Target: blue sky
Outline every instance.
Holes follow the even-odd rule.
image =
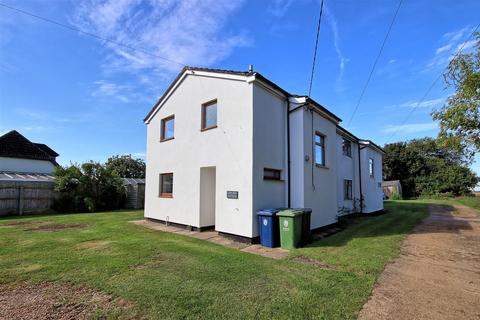
[[[16,129],[33,141],[46,143],[61,154],[58,162],[65,164],[90,160],[102,161],[114,154],[145,155],[146,129],[142,119],[182,67],[157,57],[163,57],[189,65],[240,70],[246,70],[251,63],[256,70],[292,93],[307,94],[319,6],[319,0],[235,1],[231,0],[179,1],[162,0],[71,1],[51,0],[47,1],[1,0],[1,2],[100,36],[144,50],[136,51],[118,47],[0,7],[0,132]],[[386,142],[436,135],[438,126],[431,120],[430,111],[439,106],[450,93],[440,80],[422,104],[403,126],[399,127],[411,109],[445,67],[452,54],[469,38],[469,34],[479,21],[480,1],[419,1],[405,0],[362,102],[351,124],[347,125],[397,5],[397,1],[364,0],[360,1],[326,0],[321,29],[316,71],[312,96],[344,120],[343,125],[360,137],[371,139],[382,145]],[[480,174],[478,160],[473,169]],[[466,43],[465,50],[471,49],[471,43]],[[396,135],[389,141],[389,137],[397,131]]]

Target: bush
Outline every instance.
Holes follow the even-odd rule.
[[[61,212],[82,212],[86,211],[90,212],[111,210],[121,208],[125,202],[126,196],[122,181],[117,172],[99,163],[92,162],[88,162],[81,165],[72,165],[64,167],[57,167],[54,172],[55,180],[55,189],[59,194],[54,204],[54,209]]]
[[[387,144],[385,147],[386,154],[383,160],[385,180],[400,180],[402,185],[403,196],[407,198],[414,197],[422,197],[449,194],[456,196],[468,194],[473,187],[478,183],[479,179],[474,172],[470,170],[466,164],[466,156],[460,151],[439,145],[435,139],[429,138],[423,138],[400,143]]]
[[[390,200],[402,200],[402,198],[399,193],[395,192],[396,193],[392,193],[390,197]]]

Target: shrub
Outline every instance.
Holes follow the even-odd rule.
[[[392,193],[390,196],[390,200],[402,200],[402,198],[399,193],[395,192],[396,193]]]
[[[55,189],[59,193],[54,205],[54,209],[61,212],[80,212],[87,211],[91,212],[117,209],[123,206],[126,196],[122,181],[117,172],[99,163],[92,162],[88,162],[81,165],[77,165],[73,164],[69,166],[56,168],[54,172],[55,180]]]

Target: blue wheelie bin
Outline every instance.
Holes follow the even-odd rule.
[[[275,247],[279,246],[280,241],[279,232],[278,217],[275,215],[282,209],[262,209],[257,212],[259,229],[260,238],[260,242],[262,246],[269,247]]]

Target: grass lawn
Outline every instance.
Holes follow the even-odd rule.
[[[0,284],[26,280],[33,282],[48,281],[69,282],[88,286],[130,302],[133,306],[129,312],[119,317],[138,317],[162,319],[198,318],[259,319],[354,319],[369,295],[376,278],[387,263],[398,254],[401,240],[427,213],[427,204],[405,201],[388,201],[385,206],[389,213],[381,216],[351,219],[347,229],[324,240],[316,242],[305,248],[294,250],[286,260],[274,260],[241,252],[204,241],[183,236],[145,229],[127,222],[142,218],[141,211],[61,215],[0,219]],[[4,226],[19,221],[27,223],[39,221],[58,224],[66,223],[85,224],[84,228],[49,231],[28,230],[28,224]],[[332,268],[326,269],[300,263],[294,259],[299,256],[320,260]]]
[[[473,208],[479,211],[480,214],[480,197],[476,196],[478,197],[463,197],[455,198],[454,201],[455,201],[466,206]]]
[[[443,204],[450,205],[458,204],[466,206],[477,210],[479,215],[480,215],[480,197],[470,196],[463,196],[454,198],[434,199],[423,199],[417,200],[418,202],[429,203]]]

